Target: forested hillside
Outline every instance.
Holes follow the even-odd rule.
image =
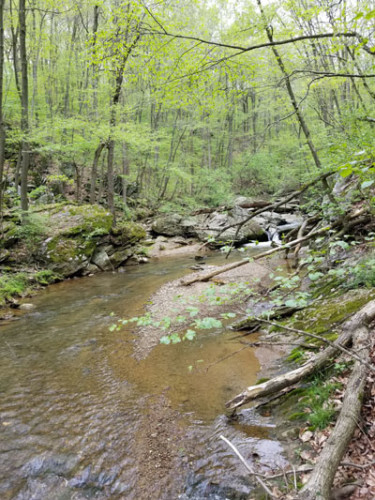
[[[228,202],[234,194],[274,193],[291,189],[320,170],[340,168],[345,176],[355,170],[369,183],[373,151],[375,53],[372,38],[375,13],[371,2],[315,2],[291,1],[268,3],[240,1],[226,2],[183,1],[175,2],[110,1],[92,2],[2,0],[1,5],[1,134],[0,169],[4,201],[7,206],[17,204],[17,194],[21,199],[22,210],[44,194],[44,201],[66,196],[79,202],[103,203],[114,213],[115,209],[124,210],[129,198],[148,207],[191,207],[204,204],[216,205]]]

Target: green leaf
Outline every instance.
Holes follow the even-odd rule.
[[[228,312],[230,313],[222,313],[221,316],[223,319],[228,319],[237,317],[235,313]]]
[[[316,272],[314,273],[309,273],[309,275],[308,276],[311,281],[315,281],[319,279],[320,277],[324,276],[324,274],[320,272]]]
[[[196,332],[193,330],[188,329],[185,334],[183,338],[185,339],[183,340],[193,340],[196,336]]]
[[[160,343],[162,344],[169,345],[171,341],[169,336],[164,336],[160,338]]]
[[[367,180],[369,181],[364,181],[361,185],[361,189],[365,189],[373,185],[374,181],[375,180]]]
[[[172,344],[176,344],[181,342],[181,340],[180,336],[176,333],[175,333],[171,335],[170,334],[170,339],[172,343]]]
[[[190,306],[186,308],[187,312],[189,312],[190,317],[194,317],[199,313],[199,309],[196,307]]]
[[[196,328],[201,329],[207,329],[220,328],[222,327],[222,323],[221,321],[211,317],[207,317],[205,318],[196,320],[195,323]]]

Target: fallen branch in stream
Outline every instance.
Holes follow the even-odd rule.
[[[309,360],[303,365],[293,370],[258,385],[248,387],[241,393],[225,404],[228,409],[235,409],[255,399],[267,396],[276,393],[289,386],[295,384],[307,376],[319,370],[333,357],[337,354],[337,351],[344,349],[350,342],[358,329],[368,324],[375,319],[375,300],[370,302],[343,324],[341,335],[330,345],[325,350]],[[361,361],[356,361],[364,365],[367,371],[367,366],[362,362],[362,358],[368,364],[366,360],[366,356],[361,356]],[[327,339],[324,340],[328,343]]]
[[[283,393],[305,377],[320,369],[336,355],[338,350],[350,355],[355,361],[345,392],[341,410],[335,425],[305,486],[292,497],[296,500],[329,500],[333,498],[345,498],[339,495],[349,493],[349,489],[345,486],[332,492],[331,489],[336,472],[360,418],[362,404],[367,376],[370,370],[375,371],[374,367],[370,363],[370,351],[372,344],[370,325],[375,319],[375,300],[372,300],[343,324],[341,334],[335,342],[328,341],[308,332],[287,327],[282,327],[294,333],[317,337],[329,344],[325,350],[300,367],[256,386],[251,386],[226,404],[227,408],[234,409],[252,400],[271,395]],[[353,345],[351,352],[345,348],[351,341]],[[351,485],[350,495],[359,484]],[[276,325],[272,322],[263,320],[265,323]]]
[[[209,280],[213,277],[228,271],[239,267],[248,264],[250,260],[245,260],[233,263],[215,270],[202,276],[197,276],[188,280],[180,282],[183,286],[187,286],[192,284],[196,282],[204,282]],[[251,260],[252,261],[258,260],[262,258],[287,249],[291,248],[301,242],[306,241],[314,236],[318,236],[325,233],[331,229],[331,225],[324,228],[308,235],[298,240],[295,240],[279,247],[273,248],[267,251],[254,256]]]

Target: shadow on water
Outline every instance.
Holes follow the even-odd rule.
[[[107,499],[202,499],[246,498],[253,487],[242,467],[220,440],[219,435],[224,434],[236,444],[245,457],[265,468],[284,464],[281,446],[273,437],[272,424],[245,409],[243,421],[230,424],[223,414],[224,402],[239,390],[255,381],[260,364],[250,348],[220,363],[215,362],[238,350],[241,345],[229,340],[229,332],[205,334],[195,341],[169,346],[158,345],[147,358],[138,362],[133,357],[133,336],[131,332],[110,333],[108,327],[112,322],[111,311],[120,316],[134,316],[142,311],[146,299],[164,283],[188,272],[193,260],[180,257],[133,268],[122,274],[109,273],[64,282],[47,288],[32,300],[36,310],[2,327],[0,333],[0,498],[24,500],[84,499],[88,498]]]

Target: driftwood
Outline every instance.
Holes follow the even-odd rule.
[[[297,496],[298,500],[312,500],[316,499],[327,500],[331,499],[331,489],[335,474],[353,434],[360,416],[368,368],[364,363],[357,361],[354,366],[346,389],[341,411],[335,426],[320,455],[317,463],[307,483]],[[370,359],[370,332],[368,326],[370,320],[375,318],[375,301],[371,301],[359,314],[366,309],[366,322],[364,316],[362,322],[358,325],[353,335],[353,348],[360,352],[362,357],[369,363]]]
[[[287,250],[297,245],[314,237],[324,234],[332,228],[332,226],[326,226],[326,227],[316,231],[314,231],[303,237],[295,240],[284,245],[279,246],[271,249],[265,252],[255,255],[251,260],[258,260],[262,258],[284,250]],[[250,262],[247,260],[243,260],[222,267],[216,270],[206,274],[202,276],[198,276],[181,282],[182,285],[187,286],[192,284],[196,282],[204,282],[209,280],[213,277],[220,274],[247,264]]]
[[[232,325],[231,326],[231,330],[238,331],[247,331],[249,330],[254,331],[260,327],[261,321],[257,318],[252,317],[248,317],[241,320]],[[271,320],[283,318],[288,317],[299,311],[304,308],[300,307],[289,307],[284,305],[276,308],[268,316],[266,311],[267,318]]]
[[[348,345],[357,329],[367,325],[375,319],[375,299],[364,307],[343,324],[341,335],[330,346],[298,368],[276,377],[261,384],[249,387],[230,401],[226,403],[226,407],[230,409],[235,409],[257,398],[264,397],[277,392],[298,382],[303,378],[321,369],[332,357],[336,355],[340,347],[344,347]]]

